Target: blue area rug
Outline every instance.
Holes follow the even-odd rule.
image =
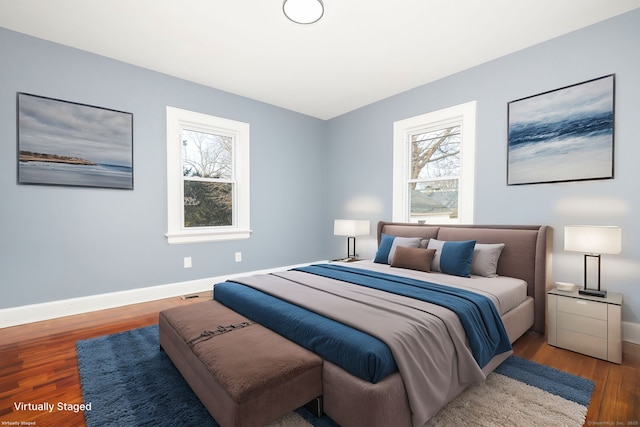
[[[568,400],[588,408],[595,385],[593,381],[564,372],[514,356],[512,356],[504,363],[499,366],[494,372],[504,375]]]
[[[85,412],[87,427],[120,426],[214,426],[218,425],[200,402],[166,354],[159,350],[157,325],[77,342],[78,359],[84,402],[91,403],[91,410]],[[514,387],[529,387],[520,393],[525,399],[532,396],[531,389],[560,400],[554,405],[565,408],[570,401],[579,410],[584,407],[584,413],[576,416],[584,418],[594,385],[591,381],[513,356],[503,363],[480,387],[489,387],[490,391],[480,390],[478,399],[487,399],[487,393],[494,393],[496,387],[501,387],[508,396],[517,395]],[[335,423],[327,416],[316,418],[304,409],[300,409],[273,424],[283,426],[301,426],[336,427]],[[440,412],[429,424],[434,425],[446,425],[455,421],[448,412],[460,413],[460,409],[453,404],[457,402],[470,411],[482,410],[483,404],[473,403],[473,408],[457,399]],[[469,412],[464,419],[483,417],[483,413],[473,414]],[[508,410],[503,402],[498,402],[502,412]],[[505,379],[498,386],[493,379]],[[505,413],[505,417],[513,421],[513,415]]]
[[[166,354],[159,350],[158,331],[157,325],[146,327],[76,342],[78,361],[84,402],[92,404],[90,411],[85,411],[87,427],[120,426],[185,426],[214,427],[218,425],[198,399]],[[311,425],[319,427],[337,427],[336,423],[327,416],[317,418],[303,408],[274,425],[284,426]]]

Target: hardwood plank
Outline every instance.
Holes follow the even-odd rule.
[[[39,425],[85,426],[85,421],[83,412],[57,411],[58,402],[70,404],[83,403],[77,362],[76,341],[137,328],[157,323],[159,312],[167,308],[196,303],[211,298],[211,292],[204,292],[196,299],[182,300],[178,298],[172,298],[50,320],[24,325],[0,329],[0,421],[33,422]],[[21,402],[34,403],[50,402],[57,407],[52,413],[37,411],[18,411],[14,405]]]
[[[185,300],[172,298],[56,319],[25,325],[0,329],[0,421],[34,422],[40,426],[56,425],[73,426],[85,426],[85,421],[83,412],[55,411],[51,414],[35,411],[17,411],[13,403],[36,403],[49,402],[55,405],[59,402],[71,404],[83,403],[77,362],[76,341],[146,326],[157,323],[158,313],[164,309],[211,299],[211,292],[200,294],[200,298]],[[622,365],[618,365],[547,345],[545,337],[535,333],[527,333],[514,344],[514,353],[518,356],[593,380],[595,388],[585,425],[638,425],[640,418],[639,408],[640,398],[640,359],[637,347],[625,342],[625,350],[632,349],[630,356],[625,352]]]

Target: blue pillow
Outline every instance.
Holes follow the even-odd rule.
[[[436,249],[437,252],[432,264],[432,270],[441,272],[447,274],[465,277],[470,277],[471,263],[476,242],[475,240],[463,241],[439,241],[435,239],[430,239],[428,249]]]
[[[381,241],[377,252],[376,253],[374,260],[375,263],[379,263],[388,264],[388,259],[391,248],[395,237],[390,235],[382,234],[381,237]]]

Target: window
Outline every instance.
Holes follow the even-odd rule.
[[[169,243],[185,243],[249,238],[251,232],[249,220],[249,124],[171,107],[167,107],[168,229],[167,236]]]
[[[400,121],[394,123],[393,174],[393,220],[404,222],[445,223],[473,223],[475,120],[475,101]]]

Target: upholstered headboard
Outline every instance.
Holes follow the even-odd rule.
[[[447,241],[476,240],[477,243],[504,243],[505,245],[499,260],[497,272],[499,275],[519,278],[527,282],[528,288],[528,295],[534,298],[534,331],[545,334],[546,292],[551,288],[549,258],[551,251],[551,228],[547,226],[509,225],[441,225],[385,222],[381,221],[378,225],[377,235],[379,245],[382,233],[393,236],[431,238]]]

